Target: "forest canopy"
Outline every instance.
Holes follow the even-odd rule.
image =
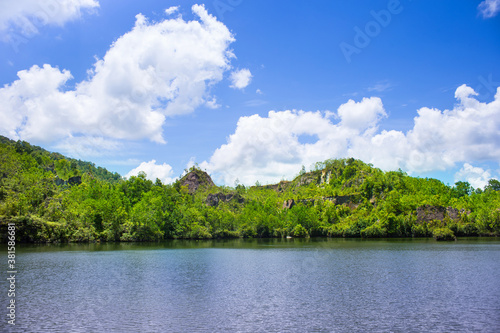
[[[153,241],[178,238],[203,239],[210,238],[260,237],[431,237],[438,239],[453,239],[460,236],[498,236],[500,232],[500,182],[492,178],[484,189],[474,189],[468,182],[458,182],[451,187],[437,180],[411,177],[400,170],[385,172],[354,158],[334,159],[316,163],[312,171],[299,170],[295,179],[272,185],[264,185],[227,187],[215,185],[208,174],[194,166],[181,178],[172,184],[148,180],[144,173],[126,179],[91,163],[69,158],[57,153],[52,153],[23,141],[13,141],[0,136],[0,228],[2,241],[7,241],[7,223],[15,223],[17,240],[25,242]]]

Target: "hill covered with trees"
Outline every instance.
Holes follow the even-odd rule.
[[[164,184],[159,180],[149,181],[144,173],[125,179],[91,163],[68,158],[27,143],[0,137],[0,228],[2,241],[6,240],[8,222],[15,222],[17,241],[32,242],[148,241],[172,238],[291,237],[325,236],[330,237],[434,237],[438,239],[453,239],[458,236],[498,236],[500,232],[500,181],[492,179],[484,189],[474,189],[466,182],[457,182],[452,188],[437,180],[411,177],[401,171],[384,172],[356,159],[336,159],[317,163],[309,173],[303,168],[293,180],[271,185],[246,187],[238,184],[235,188],[216,186],[205,172],[195,167],[173,184]]]

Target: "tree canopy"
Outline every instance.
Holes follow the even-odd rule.
[[[295,179],[272,185],[259,185],[247,187],[235,182],[235,188],[216,186],[205,172],[196,167],[189,170],[189,174],[172,184],[164,184],[159,180],[153,182],[143,173],[125,180],[119,174],[110,172],[91,163],[68,158],[22,141],[13,141],[0,136],[0,228],[3,242],[6,240],[8,222],[16,223],[18,240],[29,242],[106,241],[153,241],[171,238],[288,237],[428,237],[433,236],[437,239],[448,239],[458,236],[500,235],[500,182],[492,178],[484,189],[473,189],[468,182],[458,182],[451,187],[435,179],[410,177],[400,170],[385,172],[359,160],[351,159],[334,159],[316,163],[312,171],[299,170]]]

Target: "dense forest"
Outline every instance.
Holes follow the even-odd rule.
[[[16,240],[25,242],[155,241],[172,238],[291,237],[434,237],[438,239],[454,239],[458,236],[498,236],[500,232],[500,181],[492,179],[484,189],[473,189],[468,182],[458,182],[451,187],[437,180],[411,177],[401,171],[384,172],[356,159],[338,159],[319,162],[309,172],[303,167],[294,180],[271,185],[223,187],[214,185],[208,174],[196,167],[190,168],[183,177],[172,184],[164,184],[158,179],[153,182],[143,174],[125,179],[91,163],[68,158],[22,141],[14,141],[0,136],[0,228],[2,241],[6,241],[8,223],[16,223]]]

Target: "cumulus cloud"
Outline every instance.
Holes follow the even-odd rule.
[[[338,108],[338,115],[341,120],[340,126],[358,131],[363,130],[367,128],[376,126],[380,119],[387,116],[380,98],[374,97],[372,98],[364,98],[361,102],[357,103],[353,100],[350,100]]]
[[[456,91],[455,96],[458,102],[453,109],[443,111],[436,109],[422,108],[417,111],[413,128],[405,133],[400,131],[378,131],[378,125],[383,118],[387,116],[381,100],[375,97],[365,98],[358,102],[351,100],[339,107],[336,113],[289,110],[283,111],[270,111],[266,118],[256,115],[240,118],[234,133],[228,138],[228,142],[217,149],[208,161],[202,162],[201,166],[213,174],[226,184],[232,184],[237,177],[243,184],[253,184],[257,180],[263,183],[273,183],[284,177],[288,179],[294,177],[302,165],[308,167],[313,163],[331,158],[354,157],[386,170],[396,170],[400,168],[411,173],[419,173],[454,168],[456,164],[471,161],[500,161],[500,87],[492,103],[482,103],[475,99],[476,91],[462,84]],[[312,135],[319,139],[313,143],[301,143],[299,139],[300,135]]]
[[[137,176],[141,172],[146,173],[147,179],[154,181],[158,178],[165,184],[172,183],[177,178],[172,177],[173,173],[172,167],[166,163],[160,164],[156,164],[156,160],[152,160],[148,162],[142,162],[137,168],[133,169],[124,176],[129,179],[132,176]]]
[[[233,71],[230,76],[230,80],[232,84],[230,86],[231,88],[238,89],[243,89],[249,85],[252,77],[252,75],[249,69],[240,69],[242,70]]]
[[[178,11],[179,10],[179,6],[174,6],[167,8],[165,11],[166,14],[169,15],[170,15]]]
[[[0,12],[0,32],[6,32],[6,31],[19,33],[25,37],[29,37],[38,33],[38,28],[43,25],[57,25],[61,26],[70,21],[80,17],[82,10],[87,11],[91,11],[100,6],[97,0],[65,0],[49,1],[27,0],[18,0],[16,1],[2,1],[2,9]],[[10,37],[8,32],[5,36]]]
[[[340,124],[333,124],[326,115],[320,112],[310,112],[293,110],[281,111],[270,111],[267,118],[256,115],[245,117],[239,119],[235,133],[230,136],[227,143],[216,150],[208,162],[204,162],[200,165],[219,177],[221,181],[227,184],[232,184],[237,177],[243,184],[252,184],[258,180],[264,183],[274,182],[284,177],[289,179],[299,170],[301,165],[309,166],[313,163],[337,156],[347,156],[351,138],[367,135],[375,128],[375,119],[385,112],[379,98],[366,98],[359,102],[350,101],[339,108]],[[314,143],[300,143],[300,135],[316,136],[318,140]]]
[[[479,13],[486,19],[487,18],[491,18],[497,15],[500,10],[500,0],[483,0],[478,6]]]
[[[464,163],[463,167],[455,174],[455,182],[460,181],[466,181],[470,183],[472,187],[476,188],[480,188],[482,189],[488,184],[488,180],[492,178],[490,170],[485,170],[479,167],[475,167],[468,163]]]
[[[70,72],[47,64],[42,67],[36,66],[18,72],[18,79],[0,89],[0,116],[5,120],[0,125],[0,133],[15,139],[52,142],[83,136],[100,137],[112,140],[128,139],[133,140],[147,138],[155,142],[164,143],[162,127],[167,117],[189,113],[203,105],[213,108],[218,106],[215,97],[210,95],[210,87],[223,79],[223,73],[230,68],[230,60],[235,57],[228,45],[235,40],[227,27],[206,11],[204,6],[194,5],[191,10],[198,16],[199,20],[185,21],[180,17],[150,23],[142,14],[137,15],[134,28],[116,40],[102,59],[98,59],[89,73],[89,78],[76,84],[74,90],[64,89],[67,82],[73,78]],[[80,142],[73,139],[67,142]]]

